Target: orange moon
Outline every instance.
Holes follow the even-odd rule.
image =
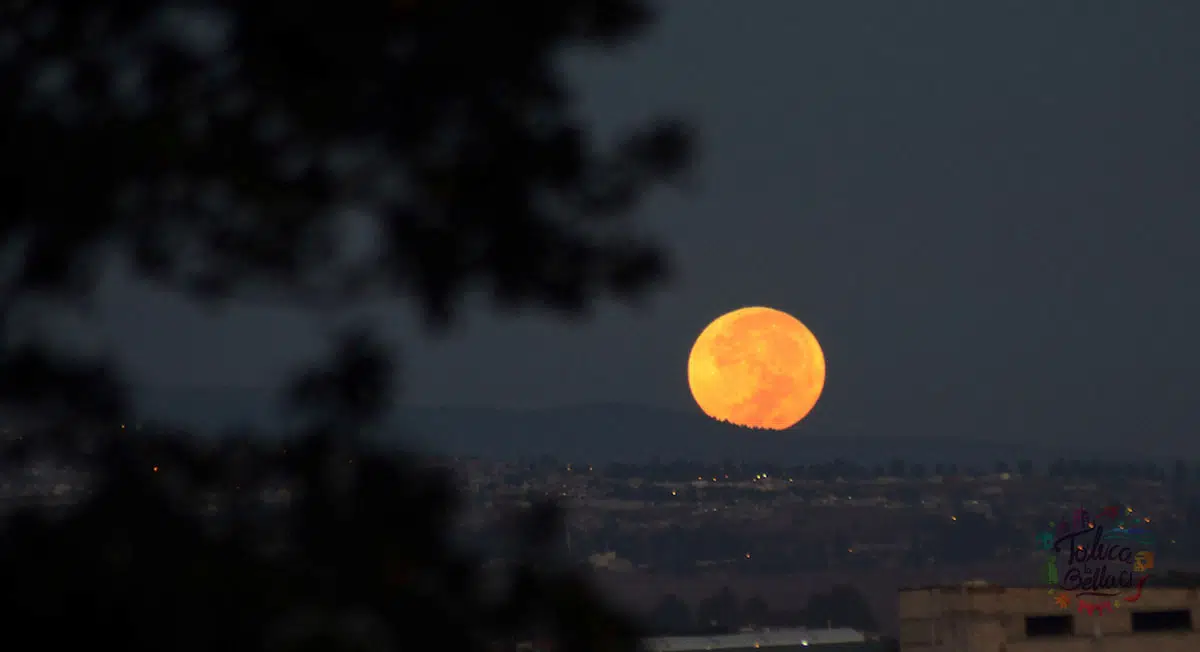
[[[807,416],[818,401],[825,383],[826,366],[823,352],[815,336],[804,324],[787,313],[766,307],[747,307],[723,315],[708,325],[695,340],[688,361],[688,382],[695,401],[704,413],[715,419],[746,427],[779,430],[790,428]]]

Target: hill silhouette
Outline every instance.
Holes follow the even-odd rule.
[[[919,463],[953,462],[962,465],[988,465],[999,459],[1012,460],[1022,456],[1042,463],[1060,456],[1075,457],[1078,453],[1064,448],[1048,448],[962,437],[870,435],[829,428],[818,430],[801,425],[787,431],[769,431],[744,428],[710,419],[702,413],[623,404],[600,404],[533,410],[449,407],[409,409],[401,416],[402,423],[428,438],[421,443],[438,452],[455,455],[513,459],[544,455],[589,462],[646,462],[653,458],[709,461],[732,460],[804,464],[841,459],[867,464],[884,464],[896,457]],[[1096,456],[1105,457],[1106,451],[1095,451]]]
[[[390,432],[397,439],[440,454],[510,460],[549,455],[554,457],[597,463],[684,459],[700,461],[741,460],[805,464],[840,459],[867,464],[884,464],[897,456],[914,463],[952,462],[962,465],[989,465],[996,460],[1030,459],[1043,464],[1057,457],[1076,458],[1080,453],[1066,446],[1045,446],[977,438],[863,433],[850,427],[828,422],[813,427],[803,423],[787,432],[754,430],[715,421],[699,412],[620,403],[603,403],[533,409],[457,406],[407,408],[392,414]],[[155,389],[142,392],[144,409],[150,414],[210,431],[232,424],[253,423],[266,427],[276,425],[281,413],[272,409],[277,402],[269,391],[241,389]],[[1115,458],[1123,452],[1101,448],[1087,453],[1099,459]]]

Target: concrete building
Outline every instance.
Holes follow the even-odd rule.
[[[1195,587],[1147,587],[1139,600],[1102,613],[1088,613],[1059,606],[1046,587],[1015,588],[969,582],[959,586],[938,586],[902,590],[899,595],[900,650],[907,652],[1200,652],[1200,633],[1193,627],[1200,615],[1200,598]]]
[[[845,628],[819,629],[788,628],[758,630],[738,633],[707,636],[679,636],[652,638],[642,641],[646,652],[706,652],[710,651],[731,652],[871,652],[883,649],[881,643],[856,630]]]

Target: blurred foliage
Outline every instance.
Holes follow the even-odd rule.
[[[0,231],[7,246],[0,257],[0,399],[12,438],[2,456],[8,480],[27,460],[48,458],[86,472],[92,499],[76,506],[22,508],[5,519],[0,544],[0,598],[7,642],[36,637],[39,645],[118,645],[125,650],[486,649],[536,635],[567,651],[631,649],[636,641],[633,625],[602,602],[582,579],[550,563],[558,526],[554,509],[535,510],[520,529],[521,557],[498,579],[449,539],[459,505],[450,475],[373,445],[364,434],[379,430],[393,392],[393,364],[368,328],[346,334],[329,361],[297,381],[288,397],[304,425],[286,441],[250,435],[205,443],[180,433],[137,433],[117,426],[132,415],[117,375],[101,362],[65,353],[37,326],[37,310],[84,307],[104,269],[116,260],[137,277],[215,304],[231,297],[333,311],[372,298],[413,297],[434,326],[448,325],[465,293],[481,287],[506,308],[538,303],[568,315],[583,313],[596,297],[639,295],[667,271],[664,257],[624,219],[651,187],[677,178],[690,156],[690,134],[677,120],[653,121],[608,144],[578,115],[561,68],[564,56],[583,46],[620,46],[653,20],[642,0],[599,0],[290,2],[29,0],[0,2]],[[264,503],[264,490],[287,500]]]

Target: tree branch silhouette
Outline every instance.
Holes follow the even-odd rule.
[[[486,289],[502,307],[545,306],[561,314],[582,314],[599,298],[639,296],[667,273],[666,257],[625,219],[649,189],[678,179],[692,153],[690,130],[675,118],[652,121],[607,144],[578,115],[560,61],[578,47],[618,47],[654,21],[642,0],[526,0],[514,4],[469,0],[366,0],[357,3],[130,0],[121,3],[57,1],[0,3],[0,232],[8,246],[0,255],[5,300],[0,305],[0,407],[24,435],[3,452],[6,466],[42,455],[83,468],[89,498],[74,506],[17,505],[0,532],[0,601],[12,639],[37,635],[42,644],[115,643],[128,650],[398,649],[422,634],[435,634],[442,648],[483,650],[538,634],[569,650],[632,649],[637,631],[572,574],[537,562],[539,547],[554,540],[554,513],[536,516],[518,537],[529,553],[500,592],[485,591],[482,560],[450,542],[458,502],[451,477],[418,461],[384,451],[359,435],[381,424],[393,391],[394,363],[368,327],[344,334],[330,361],[297,379],[287,396],[305,425],[285,441],[253,435],[208,442],[171,432],[141,433],[119,427],[132,413],[112,365],[64,354],[50,337],[16,343],[10,316],[36,302],[82,305],[107,264],[124,261],[138,278],[217,306],[233,298],[336,310],[373,298],[407,297],[436,328],[451,324],[467,291]]]

